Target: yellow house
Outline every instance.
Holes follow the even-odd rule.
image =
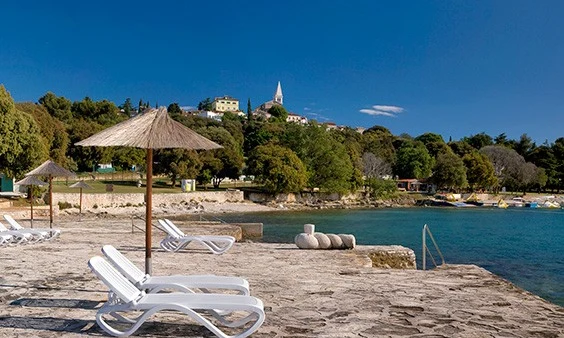
[[[221,97],[216,97],[212,103],[212,109],[213,111],[222,112],[235,112],[239,111],[239,103],[238,99],[230,97],[231,96],[225,96]]]

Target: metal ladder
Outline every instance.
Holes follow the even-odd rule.
[[[426,235],[428,234],[433,243],[434,246],[440,257],[442,262],[441,265],[445,264],[444,258],[431,232],[427,224],[425,224],[422,231],[422,270],[426,270],[426,260],[427,252],[436,268],[437,267],[438,267],[435,260],[426,243]]]

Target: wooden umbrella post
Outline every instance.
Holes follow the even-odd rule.
[[[152,273],[152,259],[151,255],[152,243],[152,173],[153,151],[151,148],[147,148],[146,176],[146,197],[145,195],[146,203],[146,250],[145,273],[151,275]]]
[[[30,217],[31,228],[33,228],[33,187],[31,184],[28,188],[29,190],[29,194],[31,210]]]
[[[53,212],[52,193],[52,176],[50,173],[49,178],[49,195],[50,213],[50,228],[54,227],[53,226]]]

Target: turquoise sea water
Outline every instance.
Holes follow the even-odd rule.
[[[402,245],[412,249],[416,252],[418,266],[421,266],[421,232],[424,224],[428,224],[445,258],[446,263],[457,264],[476,264],[512,282],[517,285],[554,303],[564,306],[564,210],[515,208],[499,209],[413,208],[400,209],[336,210],[309,211],[305,212],[280,212],[244,214],[227,214],[220,217],[226,221],[253,222],[264,222],[264,241],[292,243],[295,235],[303,231],[303,224],[312,223],[316,225],[316,231],[327,233],[349,233],[355,235],[358,244],[371,245]]]

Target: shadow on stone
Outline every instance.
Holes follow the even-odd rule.
[[[94,309],[103,303],[97,301],[93,301],[77,299],[58,299],[36,298],[22,298],[13,301],[9,304],[12,305],[26,307],[45,307],[68,308]]]
[[[0,328],[11,328],[30,329],[51,331],[79,333],[96,332],[102,331],[96,326],[94,321],[87,320],[67,319],[48,317],[19,317],[11,316],[9,317],[0,317]]]

